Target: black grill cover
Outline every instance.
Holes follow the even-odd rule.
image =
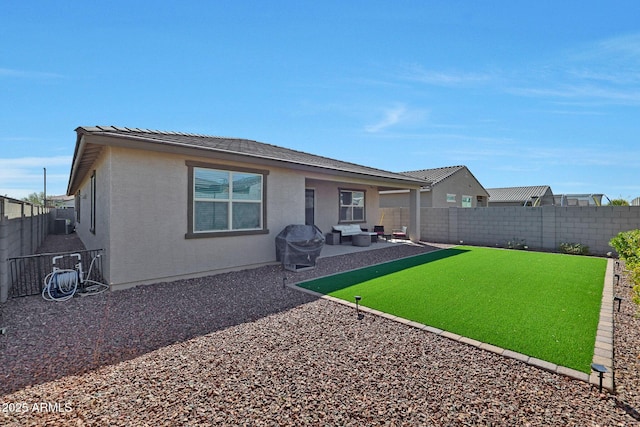
[[[277,236],[275,240],[276,246],[276,259],[286,265],[315,266],[316,260],[320,254],[325,241],[324,237],[320,230],[315,226],[311,225],[301,225],[293,224],[285,227]]]

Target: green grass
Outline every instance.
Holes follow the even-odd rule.
[[[558,254],[460,246],[300,283],[298,286],[353,302],[355,294],[362,296],[361,305],[518,352],[563,366],[589,373],[593,354],[606,266],[606,259]]]

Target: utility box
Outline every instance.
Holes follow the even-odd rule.
[[[59,218],[55,220],[54,234],[71,234],[73,230],[73,227],[70,220],[68,219],[59,219]]]

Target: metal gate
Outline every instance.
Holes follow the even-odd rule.
[[[102,249],[88,250],[66,252],[38,254],[11,258],[7,259],[9,265],[10,275],[10,282],[9,297],[11,298],[42,294],[43,289],[46,276],[53,271],[53,261],[54,257],[63,257],[56,260],[56,267],[63,269],[74,269],[78,261],[76,257],[71,257],[72,254],[79,254],[81,257],[82,269],[85,274],[89,273],[89,269],[91,266],[91,275],[84,278],[98,282],[105,283],[102,274],[102,257],[96,256],[102,253]],[[79,286],[80,291],[83,286]]]

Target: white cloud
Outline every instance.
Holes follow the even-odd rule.
[[[12,77],[16,78],[39,79],[54,79],[63,78],[64,76],[56,73],[46,72],[31,71],[25,70],[20,70],[4,68],[0,68],[0,77]]]
[[[403,74],[404,79],[432,85],[443,86],[462,86],[475,85],[488,82],[494,78],[491,74],[483,73],[462,72],[454,71],[442,71],[426,70],[419,66],[413,66],[407,68]]]
[[[390,108],[384,109],[382,118],[373,124],[365,126],[365,131],[369,133],[377,133],[385,130],[391,127],[401,124],[408,124],[417,123],[423,120],[428,113],[426,110],[411,110],[404,104],[398,104]]]
[[[589,51],[590,54],[594,56],[603,56],[622,57],[628,59],[633,59],[640,60],[640,33],[634,33],[610,38],[602,40],[596,43],[594,48]]]
[[[385,110],[384,116],[381,120],[374,124],[366,126],[365,129],[368,132],[375,133],[385,129],[396,124],[401,121],[404,114],[406,114],[406,108],[403,104],[394,108]]]
[[[531,97],[568,99],[581,100],[588,102],[583,105],[591,105],[595,102],[602,104],[629,105],[636,105],[640,104],[640,90],[630,90],[616,89],[587,84],[580,85],[560,85],[553,88],[546,87],[512,88],[507,91],[513,94]]]
[[[69,166],[70,168],[72,158],[69,156],[55,156],[51,157],[33,157],[11,158],[0,158],[0,170],[6,168],[21,168],[44,167]]]
[[[634,106],[640,105],[640,33],[602,40],[588,45],[576,47],[573,52],[567,52],[552,63],[539,66],[532,65],[526,70],[505,90],[509,93],[521,96],[540,98],[547,98],[550,102],[571,101],[574,105],[591,106],[611,105]]]
[[[38,192],[43,191],[44,185],[44,168],[47,168],[47,183],[48,193],[53,194],[61,194],[65,192],[69,176],[69,172],[72,160],[70,156],[54,156],[51,157],[0,158],[0,195],[6,195],[15,198],[22,198],[34,192]]]

